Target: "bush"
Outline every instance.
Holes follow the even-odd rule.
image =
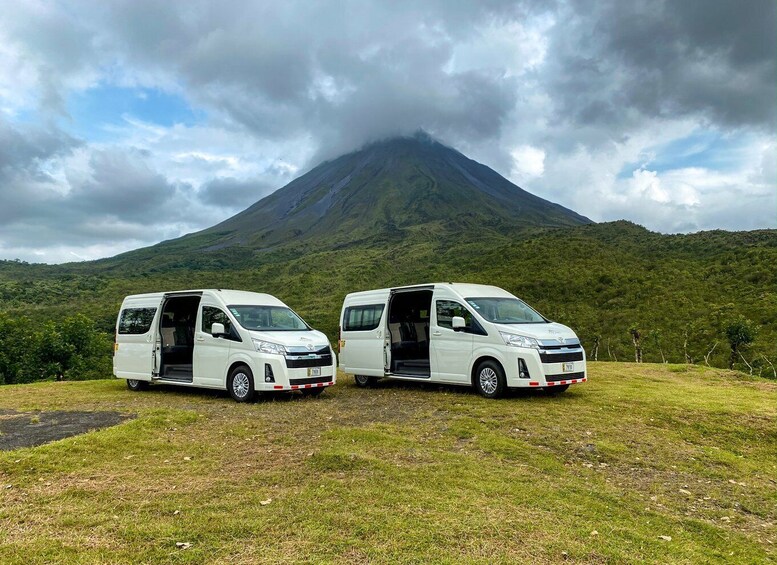
[[[34,323],[25,317],[14,318],[0,313],[0,384],[25,383],[41,380],[80,380],[110,377],[111,373],[111,337],[98,331],[92,321],[84,315],[78,314],[59,321],[49,321],[42,324]]]

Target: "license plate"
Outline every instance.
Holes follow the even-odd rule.
[[[307,374],[310,378],[311,377],[321,376],[321,367],[311,367],[307,369]]]
[[[573,372],[574,370],[574,363],[572,362],[565,362],[563,365],[562,372]]]

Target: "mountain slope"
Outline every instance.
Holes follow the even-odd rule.
[[[742,315],[759,327],[754,343],[742,353],[758,374],[775,375],[770,363],[776,366],[777,316],[777,229],[742,232],[715,231],[684,235],[661,235],[624,221],[563,228],[537,228],[515,236],[471,238],[464,234],[439,238],[410,237],[400,241],[315,251],[288,249],[259,254],[246,250],[227,256],[240,248],[236,246],[213,253],[184,253],[177,259],[143,256],[110,263],[88,262],[65,265],[32,265],[0,260],[0,309],[13,319],[33,317],[36,329],[48,320],[60,320],[79,312],[97,321],[100,328],[112,333],[121,299],[127,294],[186,288],[234,288],[274,294],[294,308],[311,324],[336,340],[340,307],[348,292],[440,280],[495,284],[523,298],[547,316],[574,328],[592,357],[598,342],[600,359],[635,359],[630,330],[635,325],[644,332],[643,353],[646,361],[681,363],[688,360],[726,367],[730,354],[724,327]],[[750,371],[743,361],[737,367]]]
[[[258,249],[301,241],[334,244],[350,243],[420,226],[437,226],[447,231],[478,228],[502,232],[527,227],[559,227],[591,223],[588,219],[572,211],[526,192],[492,170],[433,140],[424,133],[410,138],[396,138],[372,144],[360,150],[323,163],[237,215],[211,228],[184,238],[200,237],[209,251],[236,244]]]

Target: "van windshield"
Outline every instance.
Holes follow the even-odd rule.
[[[521,300],[514,298],[467,298],[466,300],[483,318],[492,323],[507,324],[546,323],[549,321]]]
[[[307,331],[311,329],[297,314],[287,307],[273,306],[247,305],[237,305],[227,307],[241,326],[246,330],[267,331]]]

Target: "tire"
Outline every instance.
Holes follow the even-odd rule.
[[[544,387],[545,393],[551,395],[557,395],[562,393],[568,389],[570,385],[566,384],[567,385],[557,385],[550,387]]]
[[[365,388],[373,386],[377,382],[378,378],[362,375],[354,375],[356,385],[361,388]]]
[[[325,388],[321,387],[316,387],[318,388],[302,389],[301,392],[304,397],[318,397],[324,392]]]
[[[139,380],[133,379],[127,379],[126,382],[128,389],[135,392],[146,390],[150,387],[148,381]]]
[[[246,365],[241,365],[234,368],[229,375],[227,382],[227,389],[234,400],[238,402],[249,402],[255,397],[254,380],[251,370]]]
[[[506,389],[506,383],[503,369],[500,364],[493,361],[487,360],[479,364],[474,376],[474,386],[478,393],[486,398],[493,399],[498,398],[503,395]]]

